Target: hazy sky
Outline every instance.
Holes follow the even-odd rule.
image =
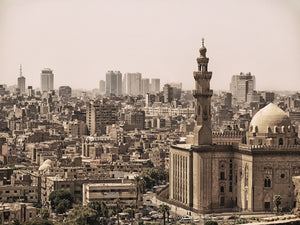
[[[193,71],[197,69],[196,59],[199,54],[198,50],[201,45],[201,38],[205,37],[205,44],[208,50],[207,54],[210,59],[209,70],[213,72],[211,85],[213,89],[229,89],[231,75],[249,71],[256,76],[257,89],[300,90],[300,0],[110,0],[0,0],[0,83],[16,84],[19,71],[19,64],[23,64],[23,75],[27,78],[26,85],[31,85],[35,88],[40,87],[40,70],[46,67],[53,69],[55,76],[55,87],[68,84],[73,88],[98,88],[99,80],[105,79],[106,70],[120,70],[123,74],[127,72],[141,72],[145,78],[161,78],[161,83],[170,82],[182,82],[185,89],[190,89],[194,87]]]

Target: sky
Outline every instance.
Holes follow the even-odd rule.
[[[19,74],[19,65],[22,64],[27,87],[40,88],[40,73],[43,68],[51,68],[54,73],[54,87],[68,85],[74,88],[94,89],[99,87],[99,80],[105,80],[105,73],[109,70],[118,70],[123,74],[129,72],[140,72],[144,78],[161,78],[161,84],[168,82],[182,82],[184,90],[194,88],[193,71],[197,70],[196,58],[200,55],[201,39],[205,37],[205,45],[207,49],[207,55],[210,59],[209,70],[213,72],[211,88],[217,90],[228,90],[232,75],[242,72],[250,72],[256,76],[257,90],[300,90],[300,0],[159,0],[0,0],[0,84],[16,85]]]

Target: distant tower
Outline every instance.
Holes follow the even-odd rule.
[[[25,92],[25,85],[26,79],[22,74],[22,65],[20,65],[20,76],[18,78],[18,87],[20,91],[21,94],[24,94]]]
[[[193,95],[195,99],[195,117],[194,140],[194,145],[212,145],[211,117],[211,99],[213,92],[210,88],[210,81],[212,76],[212,72],[208,72],[208,66],[209,58],[206,57],[206,52],[207,50],[204,45],[204,39],[202,39],[202,46],[199,51],[201,56],[197,60],[198,66],[198,70],[193,73],[195,81],[195,90],[193,91]]]
[[[122,95],[122,73],[119,71],[108,71],[106,74],[106,79],[105,83],[106,89],[106,95],[108,95],[112,94],[117,95],[117,96]]]
[[[41,77],[41,89],[43,92],[46,91],[50,91],[54,90],[54,75],[52,70],[48,68],[46,68],[42,70]]]

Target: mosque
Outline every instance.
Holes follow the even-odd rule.
[[[246,143],[234,143],[230,145],[217,145],[212,143],[211,116],[211,99],[213,92],[210,88],[210,80],[213,73],[208,71],[209,58],[205,57],[207,51],[203,41],[200,50],[200,56],[197,60],[198,66],[198,71],[194,72],[195,86],[193,93],[195,100],[195,122],[193,144],[178,144],[170,147],[169,198],[173,203],[200,213],[227,212],[231,211],[258,212],[272,211],[274,207],[273,200],[273,195],[280,195],[282,199],[281,208],[286,209],[294,208],[296,199],[292,177],[300,174],[300,147],[297,133],[287,114],[274,104],[272,102],[254,115],[246,135]]]

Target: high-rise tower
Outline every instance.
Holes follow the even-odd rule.
[[[213,92],[210,88],[210,81],[212,76],[212,72],[208,72],[208,66],[209,58],[206,57],[207,50],[204,45],[204,39],[202,39],[202,46],[199,51],[201,56],[197,60],[198,66],[198,70],[193,73],[195,81],[195,90],[193,90],[193,95],[195,99],[195,117],[194,140],[194,145],[208,145],[212,144],[211,118],[211,99]]]
[[[22,74],[22,65],[20,65],[20,76],[18,78],[18,87],[20,91],[21,94],[24,94],[25,92],[25,83],[26,79],[25,78]]]
[[[43,92],[46,91],[50,91],[54,90],[54,75],[52,70],[48,68],[46,68],[42,70],[41,77],[41,89]]]

